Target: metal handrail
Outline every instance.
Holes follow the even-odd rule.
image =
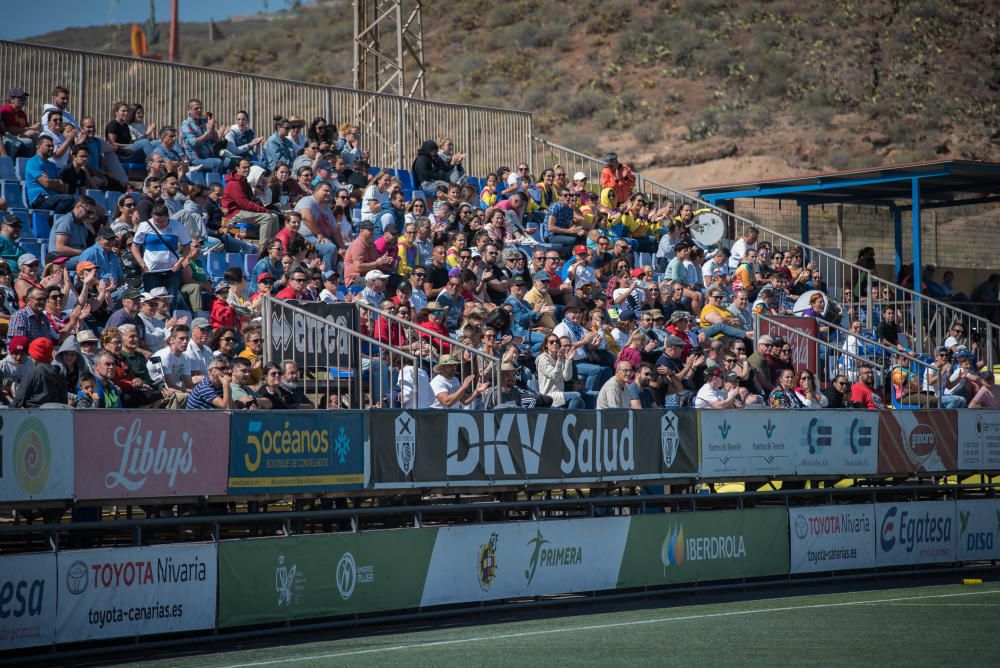
[[[786,243],[790,247],[799,247],[811,256],[816,256],[833,265],[840,266],[843,278],[867,276],[867,289],[864,299],[868,301],[868,312],[871,313],[871,286],[893,290],[899,303],[917,307],[912,314],[918,351],[933,347],[933,341],[940,339],[941,329],[939,321],[935,338],[930,322],[925,329],[923,322],[924,308],[921,303],[933,307],[935,316],[941,313],[947,314],[947,324],[956,321],[968,321],[969,325],[975,323],[979,331],[985,334],[987,361],[992,367],[998,354],[997,347],[1000,343],[1000,328],[986,319],[942,301],[925,295],[872,274],[868,269],[819,248],[814,247],[708,202],[698,197],[642,176],[640,172],[635,172],[637,189],[643,192],[650,187],[657,188],[669,194],[673,200],[687,201],[700,208],[708,209],[730,221],[735,238],[742,235],[736,233],[736,222],[745,228],[752,227]],[[590,174],[599,174],[604,164],[596,158],[538,137],[531,137],[539,155],[544,150],[562,153],[590,167]]]

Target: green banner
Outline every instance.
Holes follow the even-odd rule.
[[[618,588],[653,586],[665,584],[786,574],[788,570],[788,522],[786,509],[770,509],[735,511],[706,511],[636,516],[632,517],[618,581]]]
[[[438,529],[403,529],[381,531],[228,541],[219,545],[219,627],[225,627],[403,609],[419,606]]]

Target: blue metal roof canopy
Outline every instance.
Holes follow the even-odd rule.
[[[701,187],[696,190],[701,198],[712,204],[724,206],[739,198],[794,199],[800,208],[800,229],[803,244],[809,245],[809,206],[819,204],[866,204],[887,206],[892,214],[894,226],[895,260],[897,275],[903,263],[902,244],[902,212],[912,210],[911,220],[913,245],[914,285],[920,286],[922,269],[921,244],[921,210],[1000,201],[1000,163],[954,160],[942,160],[827,173],[780,179]]]

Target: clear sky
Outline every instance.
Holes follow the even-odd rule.
[[[5,8],[0,26],[0,39],[16,40],[66,28],[137,22],[141,23],[149,17],[149,0],[44,0],[44,11],[36,11],[36,6],[22,0],[0,0],[4,4],[9,2],[11,6]],[[263,11],[274,12],[288,7],[286,0],[179,0],[179,19],[183,22],[204,22],[211,18],[218,21],[233,15],[245,15]],[[155,0],[157,22],[169,21],[170,0]]]

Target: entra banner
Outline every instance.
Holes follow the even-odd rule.
[[[615,410],[575,412],[552,410],[478,412],[430,410],[426,411],[371,411],[370,419],[373,487],[390,488],[433,486],[478,486],[498,484],[563,483],[662,479],[692,477],[697,471],[698,447],[697,418],[694,410]]]

